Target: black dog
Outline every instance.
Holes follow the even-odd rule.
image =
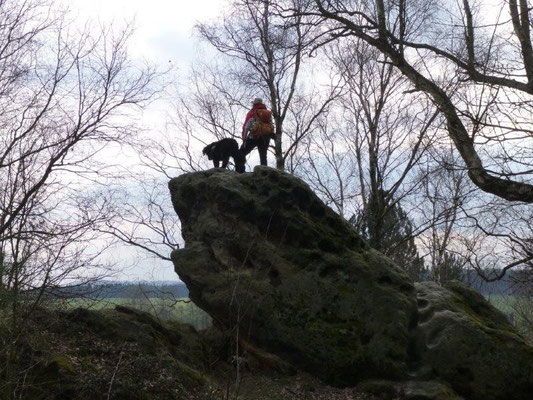
[[[237,141],[231,138],[226,138],[208,145],[203,150],[203,154],[208,156],[208,160],[213,160],[214,167],[218,168],[221,161],[222,161],[222,168],[226,168],[230,157],[233,158],[235,165],[235,170],[240,173],[245,172],[245,168],[246,158],[239,149]]]

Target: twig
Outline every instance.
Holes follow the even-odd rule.
[[[126,343],[124,342],[122,346],[120,351],[119,358],[116,365],[110,382],[108,391],[107,396],[107,400],[111,399],[110,398],[112,388],[115,378],[116,374],[118,371],[120,363],[122,359],[124,352],[123,354],[124,347]]]

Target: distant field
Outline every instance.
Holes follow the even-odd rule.
[[[174,320],[192,325],[197,329],[205,329],[211,325],[211,319],[208,314],[199,308],[187,298],[178,299],[174,300],[157,298],[142,298],[138,299],[124,298],[112,298],[96,300],[80,298],[61,300],[61,305],[70,308],[79,308],[77,307],[100,310],[98,309],[114,308],[115,305],[122,305],[148,312],[155,315],[162,320]]]
[[[509,295],[485,295],[486,299],[494,306],[504,313],[508,315],[513,315],[513,307],[516,301],[515,296]]]

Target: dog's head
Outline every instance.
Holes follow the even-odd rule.
[[[213,158],[213,153],[216,143],[212,143],[204,147],[203,152],[202,150],[203,155],[207,155],[209,160],[212,160]]]

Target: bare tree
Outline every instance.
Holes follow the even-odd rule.
[[[200,35],[218,51],[228,57],[226,67],[228,71],[225,75],[232,75],[240,87],[239,96],[231,96],[234,102],[246,109],[252,97],[260,93],[267,98],[271,108],[275,127],[276,137],[274,148],[277,169],[286,169],[287,159],[293,157],[301,140],[313,130],[314,123],[318,116],[327,109],[340,90],[339,86],[335,84],[329,87],[324,93],[312,87],[305,87],[302,83],[303,78],[311,81],[313,74],[304,68],[304,58],[311,50],[312,27],[307,27],[301,23],[301,17],[286,19],[280,17],[270,0],[240,0],[233,3],[231,12],[223,18],[223,22],[219,24],[202,24],[197,27]]]
[[[400,204],[407,197],[412,197],[423,177],[417,175],[417,166],[431,143],[440,122],[434,108],[429,104],[424,104],[417,93],[412,92],[410,82],[395,70],[386,58],[366,44],[343,38],[329,48],[328,56],[346,91],[336,104],[334,110],[320,119],[320,133],[307,140],[309,150],[302,171],[314,189],[343,215],[354,223],[355,228],[365,235],[372,246],[391,256],[397,255],[397,262],[402,262],[407,269],[414,263],[421,269],[422,261],[414,249],[414,238],[421,229],[427,229],[427,221],[418,221],[421,225],[413,227]],[[410,257],[400,257],[401,249],[410,252]],[[406,258],[413,258],[412,263]],[[395,237],[390,236],[394,230]]]
[[[131,32],[131,26],[120,30],[107,27],[95,30],[88,26],[80,32],[69,20],[68,14],[52,1],[31,0],[23,1],[6,0],[0,3],[0,278],[1,307],[12,317],[10,349],[15,351],[20,327],[31,312],[54,288],[66,281],[94,279],[109,272],[98,256],[110,243],[95,229],[117,215],[118,211],[110,184],[116,177],[109,169],[114,166],[104,159],[106,155],[115,154],[112,143],[124,143],[135,133],[134,125],[126,119],[131,113],[147,104],[155,94],[154,82],[158,75],[152,68],[133,64],[128,58],[126,45]]]
[[[431,279],[441,284],[453,279],[461,280],[468,267],[468,260],[472,254],[464,245],[464,238],[469,236],[471,231],[469,221],[464,211],[474,206],[476,192],[475,188],[468,179],[467,174],[451,144],[447,142],[445,137],[440,144],[436,139],[431,147],[427,149],[427,157],[416,167],[421,177],[421,184],[416,194],[418,201],[414,210],[417,219],[425,221],[426,228],[418,237],[419,247],[426,260],[426,264],[431,275]]]
[[[322,116],[316,133],[305,140],[306,148],[302,155],[301,165],[297,172],[300,177],[308,182],[311,187],[323,200],[329,206],[333,208],[336,212],[347,220],[361,208],[359,185],[358,180],[357,165],[350,149],[351,132],[343,128],[343,122],[338,120],[335,112],[331,112]]]
[[[141,190],[136,191],[138,197],[126,196],[125,205],[119,225],[114,220],[104,230],[126,243],[130,244],[159,259],[168,260],[170,251],[181,243],[178,224],[167,195],[157,188],[165,185],[164,180],[183,173],[210,168],[209,162],[201,153],[202,147],[214,140],[230,137],[240,139],[243,119],[252,98],[262,94],[270,101],[276,126],[276,142],[273,147],[276,158],[276,166],[294,173],[301,164],[301,154],[298,150],[304,138],[314,130],[318,116],[326,110],[341,89],[335,85],[326,85],[324,91],[312,84],[304,85],[300,82],[303,76],[312,76],[302,65],[309,33],[298,21],[287,21],[280,17],[267,1],[243,1],[233,2],[230,13],[223,17],[223,23],[197,25],[197,31],[210,47],[210,52],[194,65],[188,80],[181,79],[173,95],[174,111],[169,117],[167,128],[156,140],[145,138],[139,144],[140,162],[145,168],[144,172],[134,174],[129,177]],[[213,51],[225,56],[212,58]]]
[[[497,7],[488,2],[474,2],[468,1],[386,2],[382,0],[367,1],[313,0],[308,2],[304,10],[293,8],[291,4],[281,5],[292,19],[295,15],[306,16],[308,24],[322,27],[319,40],[330,42],[341,37],[352,36],[365,42],[386,56],[391,64],[412,82],[413,86],[432,100],[445,120],[448,134],[466,166],[469,177],[482,190],[510,201],[533,202],[533,187],[530,182],[531,174],[531,160],[528,149],[530,137],[531,94],[533,94],[533,63],[530,31],[531,19],[529,14],[531,9],[526,0],[512,1]]]
[[[107,220],[97,228],[100,233],[110,235],[118,240],[124,245],[131,246],[150,258],[156,260],[171,261],[170,252],[178,248],[182,242],[181,233],[181,226],[171,205],[167,187],[167,178],[148,173],[130,174],[131,186],[122,190],[122,202],[120,214],[111,219]],[[156,164],[142,164],[144,166],[160,167],[164,164],[158,163]]]

